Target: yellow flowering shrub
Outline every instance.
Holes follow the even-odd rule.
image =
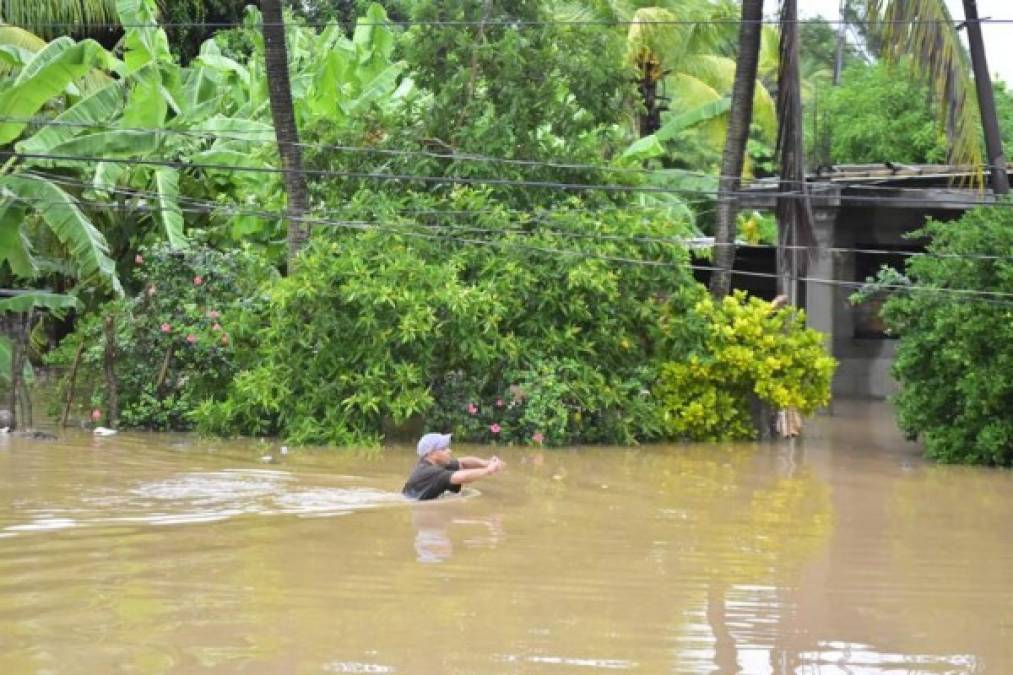
[[[756,433],[749,410],[752,397],[775,408],[794,408],[803,414],[810,414],[830,401],[830,385],[836,362],[825,350],[823,335],[805,325],[804,312],[790,307],[776,309],[769,303],[739,291],[717,303],[708,296],[695,305],[695,314],[703,321],[702,338],[698,347],[683,360],[663,364],[656,392],[662,404],[664,429],[671,438],[699,440],[729,440],[754,438]]]

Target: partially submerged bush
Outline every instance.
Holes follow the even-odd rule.
[[[276,272],[257,255],[239,249],[225,253],[199,246],[178,250],[164,244],[141,250],[135,259],[134,276],[140,291],[136,296],[106,304],[99,312],[80,323],[75,334],[67,338],[48,360],[52,363],[68,365],[82,339],[85,344],[75,391],[80,411],[96,409],[108,416],[107,393],[103,372],[105,338],[103,332],[103,317],[112,315],[116,323],[117,358],[116,367],[121,426],[154,429],[189,429],[189,414],[202,400],[221,396],[240,365],[250,331],[238,322],[263,302],[257,290],[263,282],[276,276]],[[58,400],[64,400],[66,393],[61,391]]]
[[[663,409],[664,430],[670,437],[698,440],[728,440],[753,438],[756,432],[751,416],[752,398],[776,408],[794,408],[807,415],[829,402],[831,381],[835,366],[835,360],[826,354],[823,335],[806,327],[803,312],[790,308],[774,310],[770,303],[737,292],[718,303],[708,297],[697,303],[694,312],[702,338],[686,359],[665,364],[662,368],[657,390]]]
[[[672,223],[619,209],[590,213],[582,209],[558,209],[539,224],[497,207],[474,190],[459,190],[442,207],[479,212],[473,226],[484,234],[457,235],[416,222],[317,240],[302,258],[296,272],[270,290],[270,310],[259,335],[256,365],[237,375],[225,400],[202,405],[197,418],[202,430],[217,433],[276,432],[295,442],[353,443],[376,442],[384,429],[424,415],[430,427],[455,431],[459,440],[522,442],[633,442],[658,436],[657,414],[640,393],[652,382],[659,355],[677,352],[677,339],[659,330],[657,319],[665,307],[671,316],[683,316],[704,291],[690,276],[685,249],[672,240]],[[608,258],[645,259],[659,264],[623,264]]]
[[[913,288],[895,293],[883,306],[883,316],[890,329],[900,337],[893,372],[901,387],[895,401],[900,427],[909,437],[922,439],[927,456],[940,461],[1013,466],[1013,260],[1013,210],[1001,207],[972,210],[957,222],[930,222],[919,234],[931,237],[926,255],[912,257],[905,270]],[[897,284],[896,273],[881,277]]]

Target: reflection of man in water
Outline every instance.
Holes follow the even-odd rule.
[[[410,498],[422,500],[434,499],[446,491],[459,493],[462,485],[476,481],[500,470],[506,466],[499,458],[494,456],[487,460],[475,457],[452,458],[450,444],[451,434],[427,433],[417,443],[417,453],[420,458],[403,488],[403,494]]]
[[[440,503],[413,506],[412,521],[416,532],[414,543],[418,563],[440,563],[450,558],[454,549],[449,533],[451,525],[458,526],[480,526],[486,529],[472,530],[471,535],[463,540],[465,547],[493,548],[500,542],[504,535],[499,514],[480,515],[474,513],[474,509],[466,506],[466,502],[455,502],[451,500]]]

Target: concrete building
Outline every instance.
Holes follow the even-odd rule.
[[[896,352],[896,340],[886,333],[878,312],[878,302],[854,305],[849,300],[858,283],[875,274],[883,264],[902,269],[910,255],[924,250],[925,241],[910,236],[930,219],[947,220],[958,218],[976,203],[993,201],[992,193],[976,188],[958,186],[968,184],[976,177],[951,167],[934,165],[908,166],[871,166],[837,166],[808,177],[818,250],[802,281],[799,296],[811,326],[827,335],[831,351],[840,364],[833,383],[833,394],[838,397],[883,398],[897,390],[889,371]],[[777,179],[765,179],[751,183],[740,203],[743,209],[774,209]],[[776,269],[770,249],[762,262],[749,253],[736,263],[736,269]],[[767,296],[773,294],[773,279],[758,287],[757,281],[736,275],[733,284]]]

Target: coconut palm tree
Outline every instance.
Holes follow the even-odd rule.
[[[969,59],[957,35],[953,20],[943,0],[865,0],[863,18],[867,22],[867,29],[882,57],[892,61],[909,63],[912,70],[928,80],[937,102],[937,113],[946,129],[949,140],[949,162],[981,169],[983,159],[978,122],[978,105],[971,94],[973,87]],[[728,251],[716,260],[717,271],[711,290],[717,296],[727,293],[726,281],[734,261],[734,250],[731,245],[734,232],[728,224],[719,228],[715,243],[719,252]],[[744,91],[731,100],[731,109],[747,109],[750,103]],[[753,58],[741,52],[739,58]],[[759,50],[760,46],[751,44],[749,48]],[[788,112],[778,109],[779,117]],[[735,160],[729,157],[729,165]]]
[[[299,251],[305,246],[308,237],[308,228],[302,221],[308,202],[306,181],[302,168],[301,152],[292,101],[288,65],[288,54],[285,39],[285,30],[280,0],[262,0],[262,8],[266,71],[270,103],[279,152],[284,170],[284,179],[288,200],[288,260],[290,269]]]
[[[730,293],[731,271],[734,256],[735,219],[736,213],[734,194],[740,187],[747,141],[753,109],[754,93],[761,42],[763,7],[763,0],[743,0],[741,19],[739,26],[739,47],[732,93],[732,101],[725,144],[720,167],[719,190],[716,215],[714,264],[717,270],[711,278],[710,287],[711,293],[718,299]]]

